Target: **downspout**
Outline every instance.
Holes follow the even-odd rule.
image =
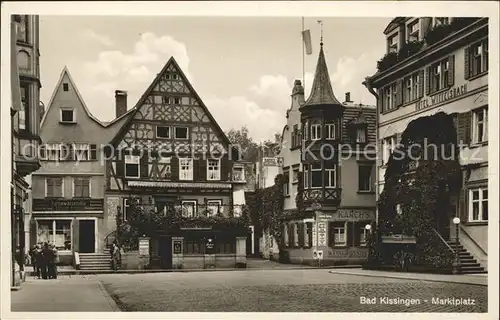
[[[379,178],[378,157],[381,156],[381,150],[377,150],[379,147],[379,139],[380,141],[379,132],[379,107],[381,106],[376,105],[376,127],[375,125],[376,133],[376,151],[377,157],[375,175],[376,173],[376,195],[375,193],[376,199],[376,204],[378,203],[380,193],[379,186]],[[362,83],[367,89],[376,99],[376,104],[378,104],[379,99],[379,95],[374,89],[372,85],[372,81],[370,77],[366,77]],[[378,206],[376,205],[376,217],[375,221],[376,227],[378,224]]]

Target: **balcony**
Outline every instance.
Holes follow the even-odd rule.
[[[323,188],[311,188],[302,190],[303,200],[304,204],[309,205],[315,202],[318,202],[326,205],[330,205],[337,206],[340,204],[341,200],[342,188],[335,188],[325,187]]]
[[[37,136],[32,136],[31,134],[22,132],[17,132],[15,131],[13,135],[14,142],[13,145],[15,164],[15,168],[16,172],[19,176],[24,177],[38,170],[41,166],[39,159],[38,150],[38,146],[41,139]]]

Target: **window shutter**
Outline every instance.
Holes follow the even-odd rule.
[[[197,176],[200,181],[206,181],[207,179],[207,160],[202,157],[203,158],[198,160],[198,165]],[[221,160],[221,164],[222,166],[222,162]],[[221,172],[222,174],[222,171]]]
[[[79,220],[77,219],[73,219],[72,224],[72,251],[75,252],[75,251],[78,252],[79,250]]]
[[[312,247],[313,241],[313,231],[312,233],[313,224],[312,222],[308,222],[307,224],[307,228],[308,232],[307,231],[308,241],[308,247]]]
[[[298,226],[298,239],[299,247],[304,247],[304,223],[299,223]]]
[[[118,149],[116,156],[115,155],[115,160],[116,176],[122,178],[125,176],[125,164],[124,155],[123,151],[119,150]]]
[[[458,114],[458,123],[457,134],[459,143],[462,143],[467,145],[470,143],[471,135],[471,126],[472,118],[471,120],[472,112],[470,111],[467,112]]]
[[[147,152],[145,152],[142,156],[140,160],[140,177],[143,178],[148,178],[149,176],[149,156]]]
[[[231,171],[231,162],[226,156],[221,159],[221,181],[228,181],[232,178],[230,177]]]
[[[178,181],[179,179],[179,158],[175,156],[174,155],[171,159],[171,168],[172,180],[174,181]]]
[[[470,67],[470,47],[466,47],[464,51],[464,77],[467,81],[471,76]]]
[[[35,219],[31,219],[30,222],[30,237],[29,248],[27,249],[30,249],[35,245],[37,244],[37,224]]]
[[[426,95],[429,95],[431,90],[431,82],[430,67],[428,67],[426,68],[426,72],[425,91]]]
[[[383,95],[383,89],[381,88],[376,92],[378,93],[378,97],[377,101],[378,107],[379,112],[382,113],[384,112],[383,104],[383,100],[384,96]]]
[[[90,147],[90,160],[97,160],[97,145],[95,144],[91,144]]]
[[[383,146],[383,139],[379,139],[381,140],[378,143],[377,158],[377,164],[378,166],[382,166],[383,164],[383,151],[384,153]]]
[[[330,247],[334,247],[335,245],[334,227],[334,223],[333,222],[329,222],[328,225],[328,231],[329,229],[328,238],[328,242]],[[318,231],[317,229],[316,232]]]
[[[425,74],[424,70],[420,70],[419,73],[419,98],[423,97],[424,95],[424,80]]]
[[[454,86],[455,72],[455,57],[454,55],[450,55],[449,58],[449,63],[448,82],[448,86],[450,87]]]
[[[403,80],[401,79],[399,79],[396,84],[397,86],[396,106],[398,106],[402,105],[403,101]]]
[[[349,247],[353,246],[353,241],[354,229],[353,231],[354,225],[353,227],[354,222],[347,222],[346,227],[346,231],[345,229],[346,234],[347,246]]]
[[[354,241],[353,245],[356,247],[358,247],[360,246],[360,242],[361,230],[362,226],[363,226],[361,222],[353,222],[353,226],[354,230],[353,231],[354,237]]]
[[[459,204],[459,214],[460,220],[463,224],[464,223],[468,221],[468,189],[465,188],[461,193],[460,195]]]

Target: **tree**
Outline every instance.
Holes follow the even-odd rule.
[[[258,153],[258,144],[249,136],[249,132],[248,127],[244,126],[240,129],[236,129],[232,128],[226,134],[230,142],[235,148],[241,152],[240,159],[244,160],[253,161],[257,159]]]

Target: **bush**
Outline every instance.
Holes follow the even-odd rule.
[[[377,69],[380,71],[384,71],[388,69],[398,63],[398,54],[395,52],[389,52],[381,59],[377,62]]]

